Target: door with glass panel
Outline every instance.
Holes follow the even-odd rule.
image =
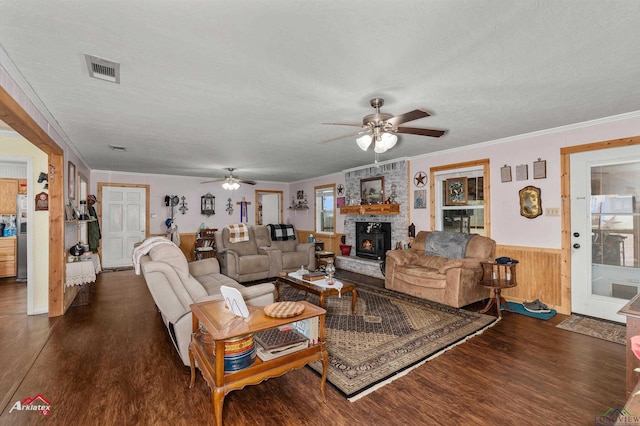
[[[571,287],[573,312],[614,321],[625,322],[625,318],[616,312],[640,291],[640,271],[639,267],[640,239],[640,146],[631,146],[571,154]]]

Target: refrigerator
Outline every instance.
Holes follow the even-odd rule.
[[[27,205],[28,203],[26,194],[18,194],[17,197],[16,230],[17,250],[17,264],[16,279],[20,281],[27,279]]]

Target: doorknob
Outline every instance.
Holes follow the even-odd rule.
[[[573,243],[573,248],[578,249],[580,248],[580,244],[576,243],[574,245]]]
[[[577,232],[574,232],[573,235],[574,237],[578,237],[581,235]]]

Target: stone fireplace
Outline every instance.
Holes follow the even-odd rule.
[[[391,224],[388,222],[356,222],[356,247],[356,256],[369,259],[384,260],[386,251],[391,249]]]
[[[350,214],[344,216],[345,224],[344,231],[346,239],[346,244],[352,245],[356,250],[352,250],[352,257],[357,256],[356,252],[359,246],[356,233],[357,223],[381,222],[388,224],[390,231],[386,233],[389,245],[385,249],[390,249],[398,243],[406,243],[408,239],[408,217],[409,191],[407,179],[408,169],[408,160],[402,160],[386,163],[380,163],[374,166],[350,170],[345,172],[345,186],[347,199],[355,199],[360,192],[360,180],[378,176],[384,176],[384,191],[385,197],[391,193],[394,184],[396,195],[395,202],[400,205],[400,214]],[[368,259],[377,261],[378,257],[370,257]]]

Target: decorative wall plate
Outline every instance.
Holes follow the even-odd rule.
[[[428,177],[426,173],[422,171],[420,171],[415,174],[414,179],[414,184],[415,186],[420,188],[425,186],[428,180]]]

